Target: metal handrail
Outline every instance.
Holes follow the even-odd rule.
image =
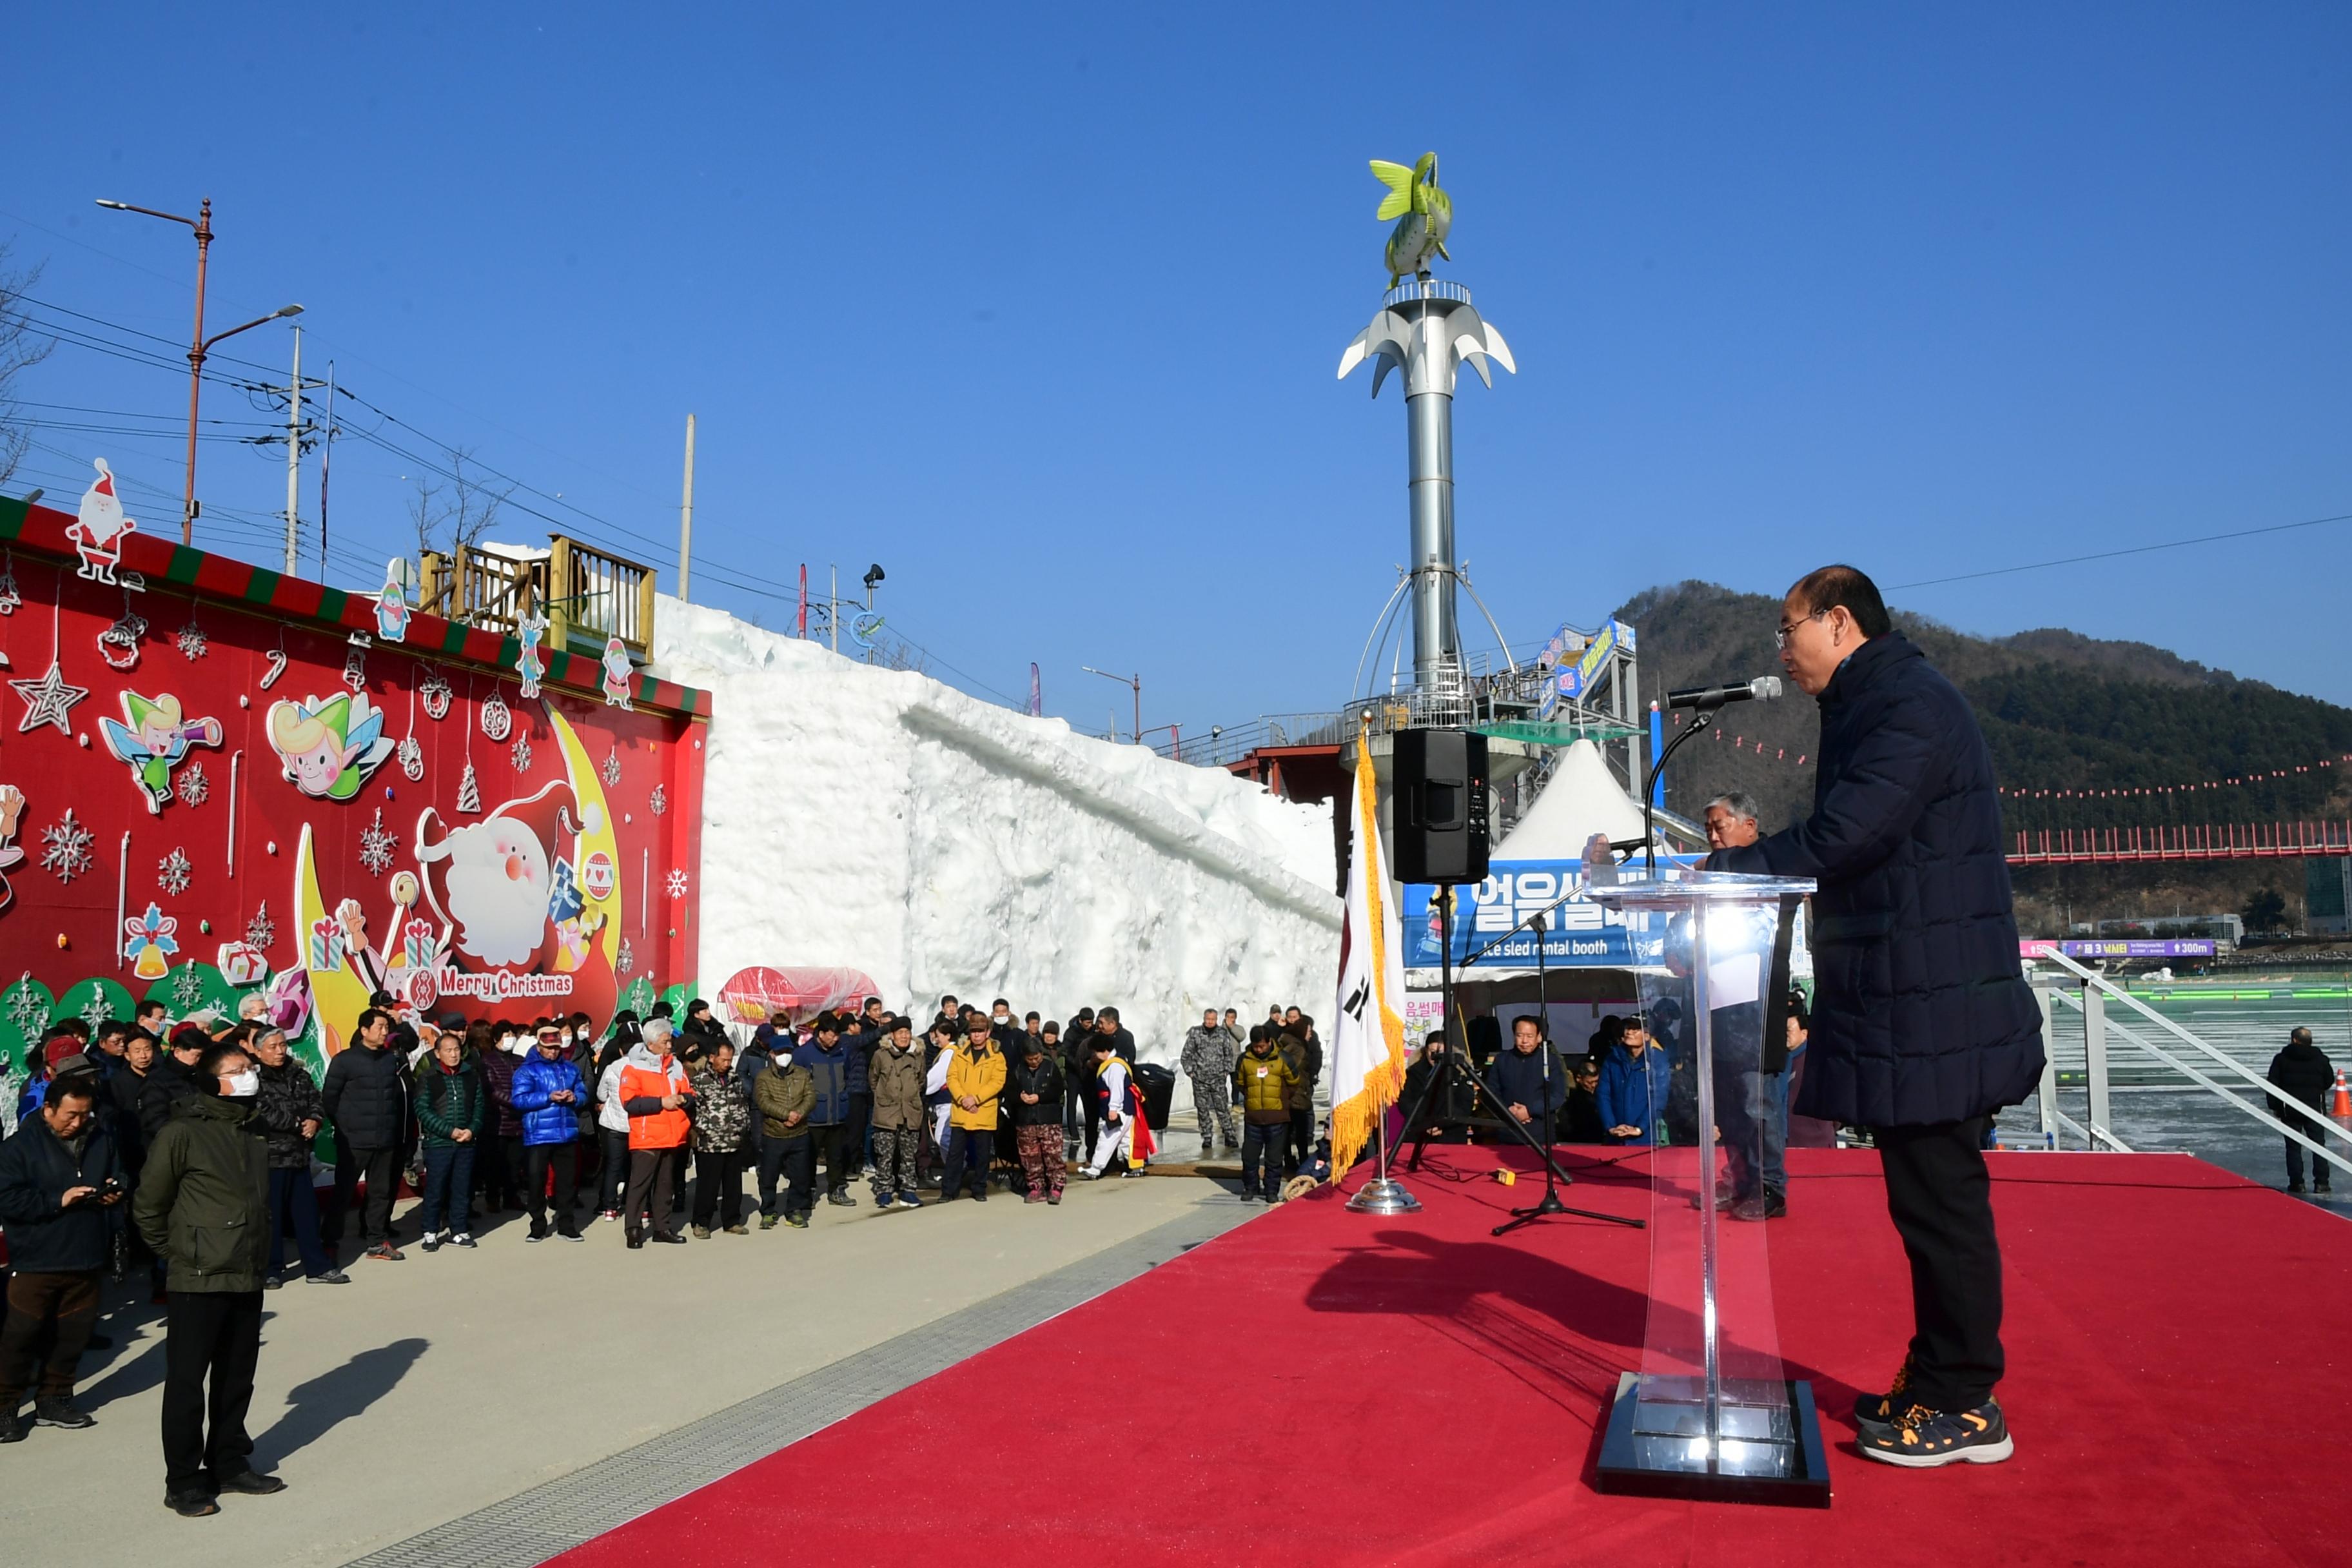
[[[2335,1152],[2261,1108],[2245,1101],[2207,1074],[2116,1022],[2107,1021],[2123,1037],[2223,1100],[2227,1103],[2352,1174],[2352,1160]],[[2272,1096],[2276,1087],[2234,1058],[2159,1014],[2128,992],[2116,986],[2097,973],[2058,953],[2044,953],[2037,961],[2053,963],[2082,980],[2087,987],[2096,987],[2101,995],[2120,1000],[2208,1057]],[[2316,1123],[2320,1130],[2352,1143],[2352,1131],[2323,1120]]]

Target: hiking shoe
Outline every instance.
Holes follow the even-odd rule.
[[[28,1434],[31,1424],[23,1419],[16,1412],[11,1411],[0,1415],[0,1445],[23,1441]]]
[[[387,1241],[367,1248],[362,1256],[378,1260],[395,1261],[404,1259],[405,1254]]]
[[[1997,1463],[2011,1458],[2013,1447],[1998,1401],[1990,1401],[1975,1409],[1954,1412],[1936,1411],[1914,1403],[1889,1426],[1865,1426],[1858,1435],[1858,1448],[1864,1458],[1909,1468],[1936,1468],[1953,1463]]]
[[[35,1402],[34,1425],[69,1429],[86,1428],[95,1425],[94,1419],[76,1406],[65,1396],[38,1396]]]
[[[2304,1194],[2306,1190],[2305,1184],[2300,1180],[2291,1180],[2286,1188],[2287,1193],[2291,1194]]]
[[[1915,1372],[1914,1357],[1906,1352],[1887,1392],[1883,1394],[1864,1394],[1858,1396],[1853,1411],[1858,1426],[1885,1427],[1892,1425],[1904,1404],[1901,1397],[1908,1388]]]
[[[1788,1210],[1785,1195],[1768,1193],[1759,1196],[1745,1197],[1731,1205],[1727,1212],[1731,1219],[1741,1221],[1759,1221],[1786,1216]]]
[[[774,1228],[779,1222],[780,1216],[773,1215],[763,1215],[760,1220],[760,1229],[768,1230]]]
[[[220,1511],[216,1500],[209,1494],[200,1489],[167,1490],[164,1500],[167,1507],[183,1517],[196,1518],[216,1514]]]
[[[712,1234],[711,1227],[700,1225],[695,1225],[690,1227],[695,1239],[709,1239]]]
[[[857,1206],[857,1201],[855,1195],[845,1190],[829,1193],[827,1199],[828,1203],[839,1206],[851,1207]]]
[[[1062,1194],[1057,1190],[1047,1194],[1046,1201],[1049,1205],[1058,1205],[1062,1200]]]
[[[748,1227],[742,1224],[739,1223],[723,1226],[724,1233],[729,1235],[744,1236],[751,1234]]]
[[[281,1479],[248,1468],[237,1474],[219,1479],[216,1484],[221,1490],[251,1495],[269,1495],[285,1490],[288,1485]]]
[[[809,1228],[810,1219],[807,1214],[793,1214],[784,1216],[784,1223],[793,1228]]]
[[[350,1283],[349,1276],[339,1268],[331,1267],[323,1272],[308,1277],[307,1282],[311,1283],[337,1285]]]

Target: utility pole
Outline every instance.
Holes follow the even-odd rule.
[[[293,328],[293,351],[287,434],[288,455],[284,556],[285,575],[292,577],[298,574],[299,530],[298,507],[300,447],[302,431],[303,385],[301,372],[301,328]]]
[[[683,601],[688,599],[690,576],[690,556],[695,457],[696,418],[690,412],[687,420],[681,515],[678,577],[678,596]]]
[[[837,563],[831,566],[831,584],[828,595],[828,613],[827,616],[832,652],[839,653],[838,595],[838,574]]]
[[[319,581],[324,583],[327,574],[328,504],[332,446],[335,428],[335,362],[331,359],[329,375],[326,383],[325,424],[323,427],[320,486],[319,558]]]

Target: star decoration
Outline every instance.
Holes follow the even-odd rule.
[[[28,706],[18,726],[20,734],[44,724],[53,724],[60,732],[70,736],[72,732],[68,715],[69,709],[88,698],[89,689],[71,685],[63,679],[59,664],[54,659],[46,673],[37,679],[12,680],[8,684]]]
[[[192,866],[183,847],[175,847],[169,855],[159,862],[159,888],[165,893],[175,896],[184,893],[191,880]]]

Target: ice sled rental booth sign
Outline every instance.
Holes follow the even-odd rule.
[[[144,535],[121,517],[104,468],[79,515],[0,500],[0,1048],[17,1073],[52,1021],[131,1017],[139,1001],[163,1000],[171,1016],[266,1017],[283,1026],[315,1068],[346,1047],[372,992],[389,991],[403,1012],[438,1020],[587,1013],[598,1028],[696,973],[699,804],[709,695],[635,673],[616,642],[602,660],[542,647],[536,625],[508,637],[417,612],[391,582],[376,594],[347,594]]]

